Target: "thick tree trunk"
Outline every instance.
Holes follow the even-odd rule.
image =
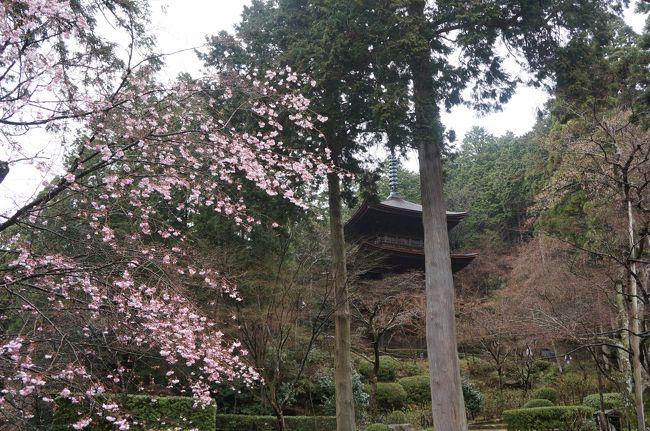
[[[454,291],[446,217],[445,202],[443,194],[441,152],[443,140],[439,113],[434,96],[434,86],[430,55],[427,50],[414,57],[411,62],[416,120],[414,142],[417,146],[419,154],[424,233],[426,302],[426,329],[434,427],[440,431],[467,431],[467,424],[458,362],[454,305]],[[424,2],[420,4],[421,10],[412,10],[413,13],[423,14]]]
[[[337,431],[355,431],[355,418],[352,388],[351,343],[349,296],[347,286],[347,274],[344,237],[342,217],[342,207],[340,187],[340,181],[336,173],[328,174],[330,231],[332,251],[332,266],[335,297],[335,374]]]
[[[427,350],[428,354],[434,425],[437,430],[464,431],[467,427],[457,353],[457,349],[454,304],[454,291],[446,220],[445,205],[443,197],[440,153],[435,142],[420,144],[419,154],[422,195],[425,253],[426,294],[427,298],[426,317]]]

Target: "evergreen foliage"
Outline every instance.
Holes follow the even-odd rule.
[[[482,406],[483,400],[482,394],[477,387],[470,383],[464,383],[462,386],[462,391],[466,409],[469,414],[473,417],[480,412]]]
[[[323,405],[323,411],[327,414],[335,414],[335,381],[331,374],[322,374],[316,377],[315,397]],[[360,373],[353,369],[352,378],[353,399],[355,404],[355,412],[360,415],[368,405],[370,397],[368,393],[370,391],[362,384]]]
[[[386,419],[387,423],[392,424],[403,424],[408,422],[406,414],[402,411],[401,410],[397,410],[388,414]]]
[[[627,404],[625,397],[620,393],[603,393],[603,397],[604,405],[605,409],[624,410]],[[590,394],[584,398],[582,404],[589,407],[595,411],[600,410],[600,398],[599,394]]]
[[[216,424],[215,420],[217,407],[215,403],[204,407],[196,406],[194,397],[168,396],[125,395],[127,396],[116,396],[125,412],[129,413],[133,419],[133,423],[130,427],[131,430],[144,431],[154,428],[169,428],[180,427],[184,429],[192,428],[201,431],[213,431]],[[52,431],[67,431],[72,429],[72,424],[78,421],[83,409],[88,407],[84,403],[75,404],[67,399],[57,398],[52,423]],[[92,431],[111,431],[116,428],[111,422],[94,415],[93,420],[87,430]],[[109,395],[97,400],[106,403],[112,399]]]
[[[537,399],[532,399],[527,402],[524,406],[523,408],[529,408],[546,407],[550,407],[555,406],[553,402],[547,399],[539,399],[535,398]]]
[[[390,411],[399,409],[405,406],[407,399],[407,393],[401,385],[397,383],[392,383],[378,382],[376,389],[376,403],[381,411]]]
[[[235,415],[233,414],[217,414],[215,431],[274,431],[278,430],[277,418],[272,416]],[[332,416],[284,416],[286,431],[336,431],[336,418]]]
[[[551,401],[552,403],[556,403],[557,401],[557,391],[553,388],[547,387],[543,387],[538,389],[533,393],[533,398],[538,399],[543,399]]]
[[[380,382],[389,382],[394,381],[398,370],[400,366],[400,361],[390,356],[383,355],[379,357],[379,369],[377,377]],[[367,379],[371,379],[373,375],[374,366],[372,362],[365,360],[363,360],[358,363],[357,368],[360,374]]]
[[[549,431],[559,429],[566,431],[581,431],[585,429],[585,422],[592,422],[592,410],[584,406],[555,406],[553,407],[543,407],[509,410],[503,411],[503,419],[507,427],[508,431]]]
[[[465,137],[459,151],[446,162],[445,171],[447,179],[445,189],[448,199],[448,207],[453,210],[468,211],[468,216],[451,234],[459,246],[472,246],[503,243],[509,243],[522,236],[527,217],[526,212],[543,183],[545,174],[542,161],[546,154],[536,141],[536,135],[544,130],[542,125],[539,130],[519,139],[510,133],[498,138],[479,128],[473,128]]]
[[[399,380],[399,384],[405,389],[409,402],[424,404],[430,402],[431,396],[430,392],[429,375],[418,375],[416,376],[406,377]]]

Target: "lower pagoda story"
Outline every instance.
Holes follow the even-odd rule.
[[[422,218],[422,206],[405,200],[397,193],[392,193],[389,197],[378,204],[370,205],[365,201],[344,226],[346,241],[359,243],[361,249],[365,254],[377,256],[379,260],[378,265],[367,272],[369,276],[379,276],[384,273],[398,273],[413,270],[424,270],[424,232]],[[451,253],[451,263],[453,273],[459,271],[468,265],[476,257],[476,253]],[[466,216],[467,212],[451,212],[447,211],[447,229],[450,230],[455,226]]]

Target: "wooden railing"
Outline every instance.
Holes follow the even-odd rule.
[[[374,244],[382,246],[388,246],[396,248],[400,248],[408,250],[416,250],[420,251],[423,250],[424,246],[423,240],[419,239],[400,237],[394,236],[382,235],[374,238],[370,241]]]

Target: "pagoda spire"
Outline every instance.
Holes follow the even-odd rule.
[[[398,192],[398,178],[397,174],[398,164],[397,158],[394,151],[391,151],[391,153],[389,156],[389,181],[390,193],[388,199],[394,198],[399,199],[403,199],[402,195]]]

